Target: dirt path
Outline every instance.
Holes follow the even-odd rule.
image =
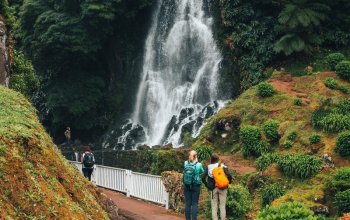
[[[102,189],[103,193],[113,200],[117,205],[119,210],[119,214],[129,219],[134,220],[182,220],[185,218],[182,216],[174,213],[174,212],[167,210],[163,207],[158,206],[154,204],[127,197],[123,194],[116,192],[104,189]]]
[[[257,171],[256,168],[245,164],[240,163],[240,161],[241,159],[236,158],[235,160],[231,157],[233,156],[227,156],[222,155],[220,158],[224,164],[230,168],[232,168],[237,171],[238,174],[243,174],[252,172],[256,172]]]

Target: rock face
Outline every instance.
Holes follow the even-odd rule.
[[[8,87],[9,83],[9,56],[7,44],[8,40],[8,35],[6,26],[4,21],[3,21],[0,16],[0,85]]]

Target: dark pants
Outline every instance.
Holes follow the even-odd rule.
[[[186,220],[197,220],[198,206],[199,197],[200,193],[200,189],[201,189],[200,185],[193,185],[192,187],[186,186],[185,187],[184,194],[185,192],[185,212]],[[191,217],[192,215],[192,219]]]
[[[89,180],[90,181],[91,181],[91,177],[93,170],[93,168],[82,168],[83,173],[84,177],[88,178]]]

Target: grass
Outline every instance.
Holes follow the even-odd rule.
[[[78,173],[78,171],[68,164],[61,154],[54,145],[51,139],[39,122],[36,112],[28,100],[18,93],[0,86],[0,180],[0,215],[6,219],[10,218],[19,219],[50,219],[54,218],[67,219],[107,219],[107,215],[98,202],[98,198],[96,188]],[[65,180],[59,183],[58,179]]]

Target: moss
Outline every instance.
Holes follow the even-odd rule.
[[[32,106],[23,96],[18,93],[0,86],[0,144],[1,152],[0,156],[1,162],[0,171],[3,175],[0,179],[0,211],[0,215],[4,217],[11,217],[17,219],[22,219],[36,216],[42,219],[60,218],[61,219],[108,219],[106,212],[102,209],[98,202],[96,189],[93,184],[89,182],[79,174],[78,170],[68,163],[57,149],[37,118],[35,110]],[[77,187],[78,184],[83,187]]]

